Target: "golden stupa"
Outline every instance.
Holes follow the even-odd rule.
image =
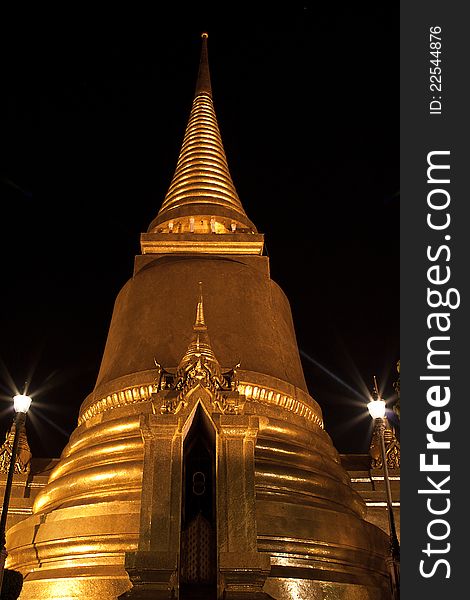
[[[389,598],[387,535],[364,519],[366,505],[356,492],[323,425],[321,408],[308,392],[301,366],[288,299],[270,276],[268,258],[263,255],[263,239],[245,213],[230,175],[214,110],[207,57],[207,34],[203,34],[201,62],[194,101],[174,177],[160,210],[141,240],[142,254],[136,257],[134,273],[117,297],[96,387],[82,404],[77,425],[45,487],[36,498],[33,515],[12,527],[7,535],[8,567],[24,573],[22,600],[128,600],[172,598],[310,600],[383,600]]]

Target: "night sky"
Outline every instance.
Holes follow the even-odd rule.
[[[326,428],[340,452],[367,452],[370,422],[361,396],[376,374],[387,398],[392,398],[399,350],[399,40],[398,3],[322,4],[286,2],[284,7],[259,6],[257,12],[221,2],[217,10],[206,4],[176,7],[175,13],[147,13],[128,7],[128,14],[63,13],[38,31],[33,44],[22,30],[21,20],[4,23],[0,136],[1,283],[0,342],[0,437],[11,423],[13,383],[22,391],[26,379],[34,400],[26,427],[34,456],[58,457],[75,425],[81,403],[94,386],[117,293],[132,274],[134,255],[139,253],[139,238],[158,211],[172,177],[191,106],[199,61],[200,33],[207,30],[214,103],[232,176],[247,214],[265,236],[273,279],[283,288],[290,301],[309,392],[322,406]]]

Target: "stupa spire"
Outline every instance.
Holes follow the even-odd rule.
[[[203,32],[201,55],[194,100],[174,175],[159,212],[149,228],[149,233],[209,233],[256,232],[256,228],[248,218],[241,203],[230,173],[213,104],[207,46],[208,34]]]

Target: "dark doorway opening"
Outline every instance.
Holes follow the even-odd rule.
[[[180,600],[215,600],[217,595],[217,560],[216,527],[215,432],[202,408],[198,406],[189,431],[185,439],[183,449],[183,479],[182,524],[180,560]]]

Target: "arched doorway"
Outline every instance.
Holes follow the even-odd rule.
[[[198,406],[183,446],[183,477],[182,518],[180,560],[180,600],[195,600],[199,598],[207,600],[215,600],[217,587],[216,502],[215,460],[216,456],[215,431],[201,406]]]

